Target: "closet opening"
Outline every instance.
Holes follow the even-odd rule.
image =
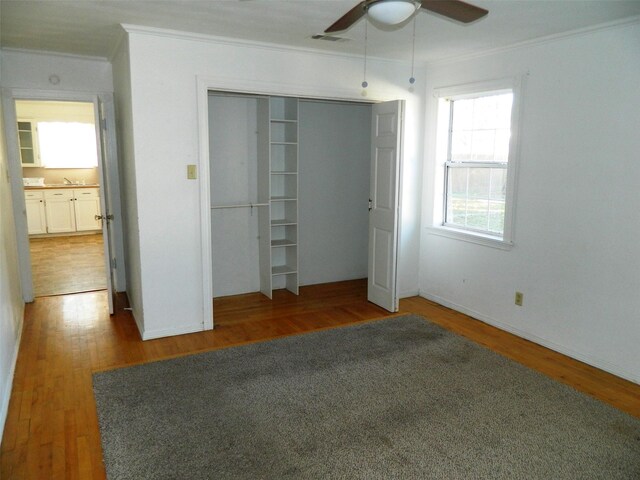
[[[300,286],[313,285],[367,278],[368,266],[372,105],[367,103],[255,95],[208,91],[209,167],[211,215],[212,287],[214,298],[258,292],[271,299],[275,290],[285,289],[297,296]]]

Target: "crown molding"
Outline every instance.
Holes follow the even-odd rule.
[[[2,47],[1,51],[10,53],[27,54],[47,56],[53,56],[63,58],[67,58],[77,60],[108,62],[111,60],[106,57],[90,56],[57,52],[53,51],[39,50],[20,48]]]
[[[352,59],[362,60],[362,55],[345,53],[304,47],[296,47],[273,43],[254,41],[218,36],[152,27],[141,26],[129,24],[121,24],[121,26],[127,34],[137,34],[177,39],[237,47],[260,49],[285,53],[297,52],[305,54],[310,54],[338,58]],[[398,65],[410,65],[410,61],[404,61],[378,57],[368,55],[367,59],[382,63]],[[421,63],[420,66],[425,65]]]
[[[424,65],[428,67],[441,66],[484,57],[530,47],[556,42],[564,39],[583,36],[602,31],[640,25],[640,15],[622,19],[558,33],[519,42],[505,46],[482,50],[476,52],[433,60],[425,62]]]

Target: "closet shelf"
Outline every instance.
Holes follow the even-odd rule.
[[[271,175],[297,175],[298,172],[294,171],[271,171]]]
[[[276,141],[272,141],[269,143],[273,146],[274,145],[297,145],[297,142],[292,142]]]
[[[217,205],[213,205],[209,208],[213,209],[217,209],[238,208],[243,208],[264,207],[269,206],[269,203],[245,203],[241,204],[237,204]]]
[[[271,199],[272,202],[289,201],[296,201],[297,199],[296,197],[286,196],[272,196]]]
[[[285,265],[281,265],[277,266],[273,266],[272,269],[272,275],[280,275],[293,274],[297,273],[297,269],[291,266]]]
[[[292,220],[284,219],[272,219],[271,222],[271,226],[277,226],[296,225],[297,223],[298,222]]]
[[[286,119],[272,118],[269,120],[273,123],[289,123],[293,124],[297,123],[297,120],[291,119]]]
[[[271,242],[271,246],[274,247],[279,247],[296,246],[296,242],[292,240],[286,239],[272,239]]]

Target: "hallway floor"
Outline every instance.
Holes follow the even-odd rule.
[[[102,233],[89,235],[30,238],[30,245],[34,291],[35,297],[101,290],[106,289],[106,276]]]

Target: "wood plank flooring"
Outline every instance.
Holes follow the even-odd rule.
[[[119,296],[114,317],[108,316],[106,291],[40,298],[27,306],[23,335],[0,455],[0,479],[37,479],[58,478],[105,479],[95,403],[92,391],[91,374],[96,371],[153,361],[212,349],[242,344],[385,317],[389,313],[365,301],[366,281],[351,281],[302,288],[299,297],[284,291],[276,291],[273,302],[258,293],[218,299],[214,302],[216,330],[142,342],[129,312],[123,310],[126,298]],[[630,413],[640,418],[640,387],[516,337],[426,300],[415,297],[401,301],[401,313],[418,313],[445,327]]]
[[[91,234],[89,235],[61,236],[33,238],[29,240],[31,256],[33,284],[35,296],[56,295],[106,289],[106,275],[102,234]]]

